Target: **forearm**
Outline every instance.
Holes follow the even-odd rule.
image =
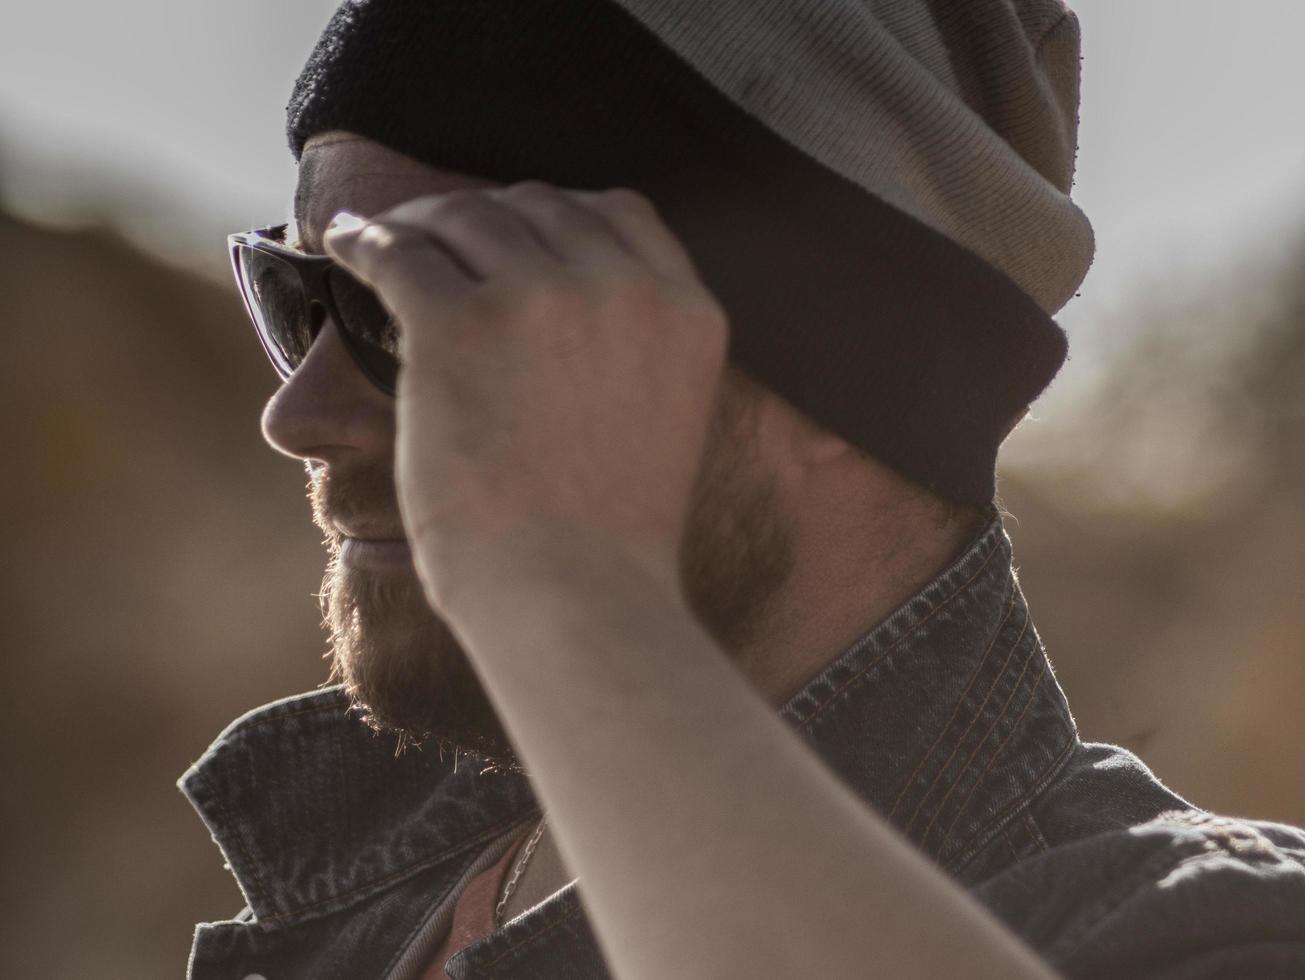
[[[447,615],[467,646],[550,815],[563,857],[581,880],[588,911],[616,975],[622,978],[808,976],[847,977],[1046,977],[1051,974],[988,914],[847,790],[742,678],[693,618],[667,579],[609,549],[572,538],[565,546],[527,556],[485,588],[468,588],[451,598]]]

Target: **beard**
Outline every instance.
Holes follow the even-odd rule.
[[[326,535],[330,557],[320,595],[324,622],[330,633],[331,678],[343,685],[356,711],[373,730],[397,734],[398,749],[431,741],[443,751],[475,753],[489,770],[521,771],[518,756],[462,645],[427,600],[414,568],[383,572],[341,564],[339,523],[348,526],[351,517],[392,517],[397,528],[398,504],[392,469],[384,464],[320,470],[309,486],[315,521]],[[776,481],[762,470],[755,449],[755,409],[760,389],[732,370],[722,378],[680,545],[679,576],[686,601],[697,620],[727,654],[735,656],[767,628],[779,594],[791,575],[796,555],[796,529],[781,507]]]

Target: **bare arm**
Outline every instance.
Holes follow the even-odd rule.
[[[326,237],[328,250],[376,288],[401,325],[396,457],[400,507],[427,595],[463,641],[552,818],[563,856],[580,878],[599,941],[621,979],[802,977],[1047,977],[1047,971],[1006,930],[847,790],[739,675],[690,615],[677,584],[677,550],[727,347],[727,322],[682,249],[647,202],[626,192],[593,196],[529,184],[416,199],[366,223],[351,222]]]
[[[564,858],[579,878],[589,914],[616,976],[633,980],[673,977],[754,978],[762,977],[1045,978],[1052,974],[997,921],[844,787],[740,676],[673,593],[631,560],[598,542],[584,542],[573,533],[544,552],[522,556],[514,574],[495,577],[491,588],[460,589],[453,622],[470,649],[548,812]]]

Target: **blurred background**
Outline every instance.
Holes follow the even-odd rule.
[[[276,383],[227,281],[223,235],[280,220],[294,183],[281,114],[292,81],[335,3],[327,0],[201,4],[188,0],[79,1],[7,8],[0,46],[0,427],[8,461],[0,498],[12,518],[0,567],[0,645],[8,683],[0,730],[4,778],[0,976],[72,978],[170,977],[183,974],[193,922],[228,917],[243,904],[206,833],[172,783],[232,717],[265,701],[313,687],[326,676],[315,599],[323,558],[303,500],[303,470],[262,446],[257,415]],[[1086,46],[1078,199],[1096,222],[1100,254],[1080,297],[1062,315],[1073,353],[1057,384],[1007,446],[1000,486],[1025,590],[1085,738],[1118,742],[1141,753],[1174,789],[1203,806],[1233,814],[1305,824],[1305,477],[1305,129],[1298,99],[1305,86],[1305,6],[1294,0],[1078,0]]]

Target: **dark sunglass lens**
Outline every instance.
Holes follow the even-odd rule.
[[[379,301],[375,293],[338,267],[332,267],[327,274],[327,283],[339,316],[341,330],[357,362],[367,376],[385,392],[394,394],[398,371],[398,331],[394,320]]]
[[[377,348],[392,356],[397,355],[397,330],[393,319],[379,301],[374,292],[337,267],[332,267],[328,274],[329,287],[342,321],[341,325],[352,338],[361,344]]]
[[[238,253],[240,273],[252,316],[267,349],[283,376],[288,376],[304,359],[315,335],[309,306],[298,271],[288,262],[263,250],[241,247]]]

